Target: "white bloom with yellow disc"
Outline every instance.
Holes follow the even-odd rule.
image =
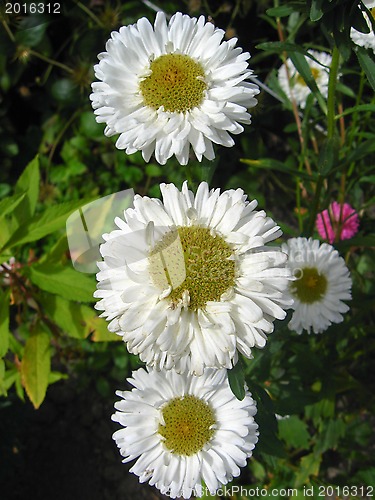
[[[296,103],[301,109],[305,108],[307,99],[311,92],[310,88],[306,83],[304,79],[299,73],[295,67],[291,59],[287,59],[285,63],[278,69],[278,81],[280,86],[286,95],[291,101],[293,98]],[[309,57],[305,57],[318,88],[323,97],[327,98],[328,94],[329,69],[331,65],[332,57],[328,53],[309,50],[308,52],[317,60],[314,60]]]
[[[115,223],[120,228],[102,236],[106,241],[100,248],[104,261],[98,263],[100,271],[97,275],[98,289],[93,296],[100,299],[95,306],[109,322],[109,330],[122,336],[130,352],[140,356],[141,360],[158,369],[175,369],[180,372],[188,371],[197,375],[202,374],[205,367],[231,368],[237,360],[237,350],[250,359],[252,347],[265,347],[267,335],[273,331],[275,318],[283,319],[286,314],[284,309],[291,305],[291,300],[284,298],[291,274],[286,265],[287,256],[277,247],[264,245],[281,236],[281,230],[264,211],[256,211],[257,201],[249,202],[242,189],[230,190],[220,193],[219,188],[209,191],[207,183],[201,182],[194,197],[184,181],[181,192],[172,184],[160,185],[163,201],[135,195],[134,208],[125,209],[124,219],[116,218]]]
[[[247,110],[257,104],[255,97],[259,92],[258,86],[245,80],[253,73],[248,67],[249,54],[236,46],[237,38],[223,41],[224,31],[216,28],[202,16],[197,19],[177,12],[167,25],[165,13],[157,12],[154,28],[146,18],[139,19],[136,24],[122,27],[118,32],[112,32],[111,38],[106,45],[106,51],[98,55],[100,62],[94,67],[96,78],[101,81],[92,83],[93,92],[90,96],[98,123],[106,123],[105,133],[108,137],[119,134],[115,147],[125,150],[128,155],[140,150],[145,161],[149,161],[153,153],[160,164],[164,164],[174,154],[181,165],[188,164],[190,145],[199,161],[204,157],[211,160],[215,157],[213,143],[228,147],[234,146],[234,141],[230,134],[240,134],[243,130],[242,124],[250,124],[250,115]]]
[[[311,330],[315,333],[322,333],[333,323],[339,323],[343,321],[343,314],[349,310],[349,306],[342,301],[351,299],[351,287],[352,283],[349,271],[344,260],[333,246],[316,240],[299,237],[290,239],[282,245],[282,250],[288,254],[288,266],[297,279],[289,284],[289,291],[294,301],[293,308],[294,312],[291,320],[288,325],[290,329],[300,334],[306,329],[309,334]]]
[[[174,370],[157,372],[153,370],[147,372],[142,368],[132,373],[134,377],[128,380],[134,387],[131,391],[119,391],[115,393],[123,399],[115,403],[116,412],[111,419],[119,423],[124,427],[114,433],[113,437],[125,462],[136,460],[130,471],[138,476],[141,483],[148,482],[165,494],[172,498],[180,497],[203,496],[202,480],[211,494],[240,474],[240,467],[244,467],[258,440],[258,426],[255,422],[256,407],[250,393],[246,390],[244,399],[240,401],[233,394],[230,388],[226,370],[218,370],[206,369],[201,377],[177,374]]]

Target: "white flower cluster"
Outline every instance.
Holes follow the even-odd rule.
[[[246,387],[244,400],[237,400],[229,385],[227,371],[235,365],[240,354],[251,359],[253,348],[263,348],[276,319],[283,320],[289,307],[295,310],[289,326],[299,334],[304,329],[320,333],[333,322],[340,322],[347,306],[340,301],[350,299],[350,278],[343,261],[330,245],[300,238],[291,240],[281,248],[267,245],[281,235],[280,229],[265,212],[256,210],[257,202],[248,200],[242,189],[223,191],[209,188],[206,182],[201,183],[194,194],[184,182],[181,192],[174,184],[161,184],[162,200],[137,195],[131,208],[115,219],[118,229],[104,235],[99,266],[96,307],[109,322],[109,330],[122,337],[129,351],[146,363],[146,368],[135,371],[130,381],[133,390],[116,393],[121,397],[112,418],[123,427],[113,435],[125,462],[136,460],[131,471],[172,498],[203,495],[203,484],[213,492],[239,475],[258,439],[258,427],[254,420],[256,405]],[[95,68],[98,81],[92,84],[91,100],[98,122],[106,122],[105,135],[119,135],[115,146],[129,154],[140,151],[147,162],[153,153],[161,165],[174,155],[181,164],[189,162],[190,147],[198,160],[214,158],[213,143],[228,147],[234,144],[231,134],[239,134],[250,120],[248,109],[256,104],[257,86],[247,81],[251,74],[247,62],[250,56],[235,45],[236,39],[223,42],[224,32],[202,18],[196,19],[177,12],[167,24],[165,15],[159,11],[153,26],[144,18],[113,33]],[[280,86],[304,108],[309,89],[288,60],[280,72]],[[323,95],[326,91],[330,56],[311,53],[320,63],[310,62],[312,72]]]

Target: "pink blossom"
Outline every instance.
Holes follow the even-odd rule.
[[[359,221],[359,217],[355,210],[347,203],[341,204],[337,202],[334,202],[330,204],[329,208],[318,214],[316,221],[316,226],[319,234],[322,238],[327,240],[332,244],[335,240],[337,233],[340,240],[351,239],[358,231]]]

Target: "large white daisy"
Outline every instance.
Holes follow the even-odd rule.
[[[304,109],[306,105],[306,100],[311,93],[310,89],[303,78],[296,69],[291,59],[287,59],[285,63],[279,68],[278,75],[278,79],[280,86],[289,99],[293,98],[298,106],[302,109]],[[332,59],[331,55],[324,52],[318,52],[310,49],[309,52],[318,62],[308,57],[304,57],[308,63],[320,93],[326,98],[328,93],[329,70]]]
[[[142,368],[134,372],[129,382],[135,387],[130,391],[119,391],[115,393],[123,399],[115,404],[116,411],[111,419],[125,427],[114,433],[113,437],[125,462],[136,460],[130,471],[137,475],[142,483],[147,481],[172,498],[180,497],[203,496],[202,480],[211,494],[240,474],[240,467],[244,467],[258,439],[258,426],[255,422],[256,407],[251,395],[247,390],[243,401],[236,399],[229,386],[226,370],[218,370],[206,369],[201,377],[177,374],[174,370],[158,372],[153,370],[147,372]]]
[[[135,195],[134,208],[125,209],[124,219],[116,218],[115,222],[119,229],[102,236],[106,241],[100,249],[104,262],[99,262],[98,289],[93,296],[101,299],[95,306],[109,322],[109,330],[122,336],[130,352],[139,355],[142,361],[158,369],[175,367],[180,372],[187,370],[200,375],[205,366],[231,368],[237,359],[237,350],[247,357],[251,357],[251,348],[265,346],[266,334],[272,332],[274,318],[283,319],[286,313],[283,309],[292,303],[283,296],[292,273],[285,265],[287,256],[277,247],[264,246],[281,235],[279,227],[262,211],[254,211],[258,201],[249,202],[242,189],[224,191],[221,195],[219,189],[209,191],[207,183],[200,183],[195,197],[184,182],[181,193],[173,184],[161,184],[163,201]]]
[[[290,293],[294,300],[293,308],[294,312],[291,320],[288,325],[290,329],[300,334],[305,328],[310,334],[311,328],[315,334],[325,331],[332,323],[339,323],[343,321],[342,314],[348,311],[350,307],[342,301],[351,299],[351,289],[352,281],[344,260],[333,246],[326,243],[321,243],[317,240],[301,238],[293,238],[282,244],[282,250],[288,254],[288,266],[292,271],[297,279],[289,284]]]
[[[369,33],[364,33],[359,31],[352,27],[350,33],[351,38],[354,43],[367,49],[372,49],[375,54],[375,34],[372,25],[371,21],[367,13],[363,14],[366,21],[369,29]],[[375,0],[363,0],[363,2],[369,10],[373,18],[375,18]]]
[[[105,51],[98,56],[100,62],[94,67],[96,78],[101,81],[93,83],[90,97],[97,121],[106,123],[105,134],[109,136],[120,134],[115,145],[130,154],[140,150],[146,162],[154,152],[159,164],[164,164],[173,154],[181,164],[188,164],[190,144],[198,160],[203,156],[211,160],[215,157],[212,143],[230,147],[235,143],[230,134],[240,134],[243,130],[242,124],[250,124],[250,114],[246,111],[257,104],[255,97],[259,92],[258,86],[245,81],[252,73],[248,66],[249,53],[236,46],[237,38],[223,41],[224,31],[216,28],[202,16],[197,19],[177,12],[167,25],[165,13],[157,12],[154,28],[146,18],[141,18],[136,24],[122,27],[118,32],[112,32]]]

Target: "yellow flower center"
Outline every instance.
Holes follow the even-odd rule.
[[[171,302],[171,306],[175,307],[184,297],[188,293],[189,300],[188,307],[194,311],[205,307],[206,303],[210,301],[220,301],[222,294],[232,288],[235,283],[235,261],[229,258],[234,254],[231,247],[220,235],[212,235],[209,228],[197,226],[182,226],[168,233],[157,243],[150,253],[149,258],[149,271],[154,284],[164,290],[171,288],[171,292],[166,299]]]
[[[162,414],[165,425],[159,424],[158,432],[164,439],[164,445],[171,451],[179,455],[191,456],[198,452],[212,437],[215,431],[212,427],[215,423],[214,412],[207,403],[192,395],[188,395],[181,398],[172,399],[162,410]]]
[[[327,287],[327,280],[325,276],[319,273],[316,268],[303,268],[300,277],[296,281],[292,282],[291,286],[291,290],[294,295],[301,301],[299,302],[310,304],[320,300],[324,295],[326,291]]]
[[[185,112],[190,110],[195,107],[200,105],[203,99],[203,93],[206,88],[204,80],[204,72],[202,67],[199,63],[194,61],[190,56],[179,54],[167,54],[156,58],[150,65],[151,74],[140,82],[140,89],[145,105],[157,110],[163,105],[165,111],[174,112]]]
[[[295,80],[298,84],[306,86],[306,83],[302,76],[298,73],[297,74],[295,77]],[[320,70],[316,68],[310,68],[314,79],[316,80],[318,77],[320,73]]]

